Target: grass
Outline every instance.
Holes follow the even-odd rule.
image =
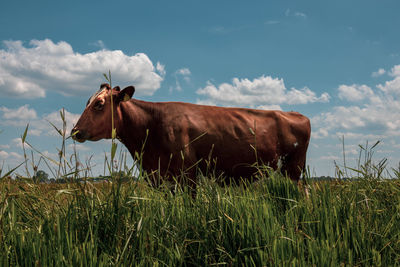
[[[107,265],[208,266],[217,265],[242,266],[391,266],[400,264],[400,179],[385,180],[371,179],[359,179],[354,181],[310,182],[310,197],[306,198],[302,190],[286,178],[274,172],[271,177],[252,184],[222,187],[207,179],[201,181],[196,199],[192,199],[187,192],[180,190],[173,196],[168,189],[153,189],[141,181],[102,183],[37,184],[3,179],[0,185],[0,266],[100,266]]]

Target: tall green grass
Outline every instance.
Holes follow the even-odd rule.
[[[167,189],[153,189],[141,181],[103,183],[93,184],[89,182],[58,185],[39,184],[3,180],[0,185],[0,266],[101,266],[105,265],[208,266],[217,265],[240,266],[390,266],[400,265],[400,180],[396,180],[359,179],[354,181],[309,182],[310,194],[308,199],[299,187],[280,174],[272,173],[271,177],[262,179],[256,183],[225,187],[221,187],[211,180],[204,178],[199,185],[197,197],[193,199],[185,190],[179,190],[174,195]]]

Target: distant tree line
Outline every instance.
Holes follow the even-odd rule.
[[[32,178],[33,183],[56,183],[58,184],[72,182],[82,182],[86,181],[95,182],[99,182],[108,181],[112,179],[111,176],[106,176],[100,175],[96,177],[78,177],[80,178],[69,177],[54,179],[56,178],[49,178],[49,176],[45,171],[41,170],[38,170]],[[136,179],[136,177],[128,176],[125,172],[121,171],[117,172],[113,172],[113,177],[119,179],[123,181],[128,181],[132,179]],[[29,179],[18,175],[17,175],[15,179],[17,181],[25,181]]]

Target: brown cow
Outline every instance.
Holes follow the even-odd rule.
[[[212,161],[215,170],[235,179],[248,178],[254,175],[256,171],[254,163],[263,163],[274,169],[280,168],[282,172],[295,181],[299,180],[306,161],[306,154],[311,132],[310,122],[308,118],[296,112],[271,111],[239,108],[228,108],[177,102],[157,103],[131,99],[135,90],[132,85],[122,90],[117,87],[111,90],[109,84],[103,84],[98,92],[90,98],[84,111],[71,133],[74,139],[80,142],[87,140],[95,141],[105,138],[111,138],[111,93],[113,97],[114,121],[118,139],[127,147],[133,158],[136,152],[140,153],[143,147],[142,167],[149,173],[160,174],[165,179],[180,176],[184,173],[191,181],[190,186],[195,187],[196,177],[196,169],[206,173]]]

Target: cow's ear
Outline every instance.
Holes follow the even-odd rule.
[[[118,96],[118,100],[121,102],[127,101],[131,99],[135,91],[135,90],[134,86],[129,86],[123,89],[123,90],[119,92]]]
[[[120,87],[118,86],[116,86],[112,89],[116,91],[120,91]]]

